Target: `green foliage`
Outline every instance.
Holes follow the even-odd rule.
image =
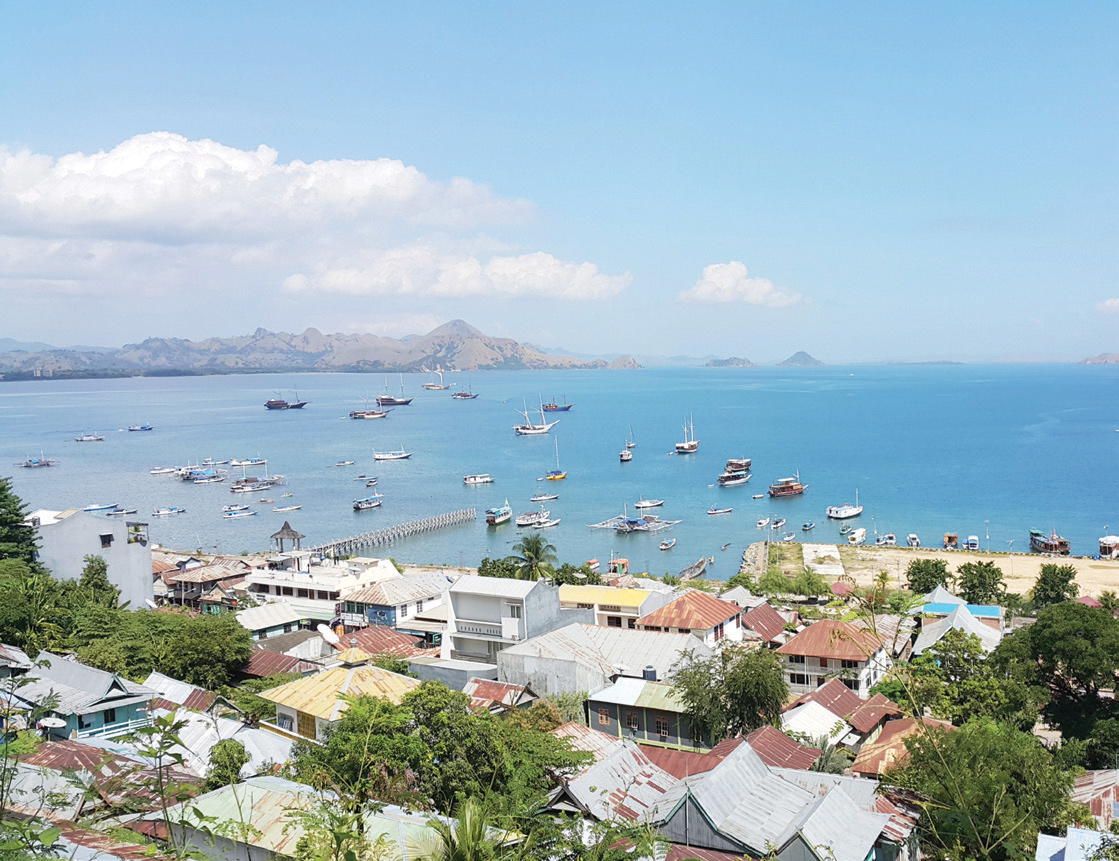
[[[1119,718],[1111,717],[1097,720],[1094,724],[1087,740],[1083,765],[1089,769],[1112,769],[1119,768]]]
[[[907,589],[919,595],[925,595],[931,592],[939,585],[951,589],[952,578],[946,560],[926,558],[916,558],[911,561],[906,571]]]
[[[385,654],[372,656],[370,663],[384,670],[413,678],[419,678],[411,670],[409,662],[405,659]]]
[[[957,569],[957,592],[968,604],[994,605],[1002,602],[1005,592],[1002,570],[989,561],[965,563]]]
[[[695,738],[714,742],[740,733],[745,734],[763,725],[773,723],[780,714],[788,693],[783,671],[774,652],[741,645],[725,645],[710,657],[701,657],[690,651],[685,653],[673,679],[673,685],[684,705]]]
[[[238,688],[227,688],[225,692],[227,697],[248,717],[257,721],[271,719],[275,714],[275,704],[257,695],[262,692],[300,678],[300,673],[277,673],[264,678],[247,679]]]
[[[554,545],[548,543],[540,533],[525,536],[512,547],[515,554],[506,559],[515,565],[517,570],[515,575],[517,579],[534,581],[543,578],[552,578],[555,573],[555,565],[558,561]]]
[[[752,594],[756,594],[757,585],[755,576],[750,572],[743,570],[737,572],[726,581],[725,589],[728,590],[737,586],[741,586]]]
[[[924,849],[948,857],[995,861],[1032,856],[1040,830],[1054,831],[1072,822],[1078,811],[1067,798],[1073,783],[1073,774],[1059,769],[1036,737],[987,719],[971,722],[954,732],[930,728],[905,740],[910,757],[885,775],[886,782],[916,792],[921,798]]]
[[[19,558],[0,559],[0,593],[4,598],[0,603],[0,642],[18,646],[34,658],[42,650],[56,651],[63,647],[71,623],[73,583],[60,583],[45,572]]]
[[[0,560],[13,560],[20,561],[30,566],[34,566],[36,547],[36,529],[25,524],[27,513],[23,501],[12,491],[11,478],[0,478]]]
[[[233,739],[224,739],[215,744],[210,752],[210,767],[204,787],[204,792],[241,782],[240,771],[250,758],[244,747],[240,742]]]
[[[572,722],[581,723],[585,722],[585,714],[584,705],[588,697],[588,692],[583,691],[568,693],[559,693],[551,695],[548,699],[557,710],[563,722]]]
[[[477,573],[481,576],[514,579],[517,577],[518,567],[517,563],[507,558],[497,559],[492,559],[485,557],[478,566]]]
[[[793,579],[787,576],[778,567],[770,567],[755,584],[756,594],[767,595],[781,595],[794,594],[795,590]]]
[[[101,606],[111,609],[116,609],[119,605],[120,590],[111,584],[107,575],[107,564],[101,556],[87,555],[84,559],[84,567],[79,580],[79,589],[86,603],[93,606]]]
[[[553,585],[602,585],[602,580],[599,573],[591,570],[586,564],[579,566],[574,566],[569,563],[563,563],[555,572],[552,578]]]
[[[1074,581],[1077,572],[1075,567],[1071,565],[1059,565],[1051,563],[1041,565],[1039,576],[1031,593],[1032,600],[1036,608],[1040,610],[1052,605],[1075,598],[1080,591]]]
[[[820,750],[820,755],[810,767],[810,771],[834,774],[842,774],[852,761],[851,755],[845,750],[838,747],[825,736],[821,736],[808,742],[808,746],[813,747]]]
[[[805,569],[793,579],[793,589],[795,594],[809,596],[825,595],[830,593],[830,588],[821,575],[809,569]]]

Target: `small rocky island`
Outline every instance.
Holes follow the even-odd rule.
[[[736,357],[730,357],[721,359],[713,359],[705,363],[703,367],[720,368],[752,368],[757,366],[748,359]]]
[[[781,363],[777,366],[786,367],[821,367],[825,364],[803,351],[799,351]]]

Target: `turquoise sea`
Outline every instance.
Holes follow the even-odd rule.
[[[346,415],[383,391],[400,392],[398,375],[290,374],[0,383],[0,462],[29,508],[59,509],[107,502],[138,509],[154,540],[169,547],[227,553],[264,550],[285,519],[315,544],[466,507],[478,508],[476,522],[404,540],[376,553],[409,562],[475,566],[483,557],[507,556],[520,535],[513,524],[487,528],[482,512],[508,499],[516,513],[537,508],[528,498],[547,487],[561,495],[547,506],[562,523],[544,532],[563,562],[627,556],[637,571],[676,572],[702,556],[715,556],[711,576],[731,576],[745,546],[766,534],[755,525],[762,517],[783,517],[800,540],[841,541],[824,509],[859,497],[870,544],[875,532],[918,533],[924,545],[938,545],[945,531],[978,535],[985,549],[1027,551],[1030,528],[1053,529],[1070,539],[1074,555],[1094,555],[1105,528],[1119,533],[1119,367],[1071,365],[859,365],[847,367],[454,373],[447,378],[479,394],[471,401],[420,388],[428,375],[404,375],[404,390],[416,400],[382,420],[353,421]],[[195,485],[149,472],[152,467],[256,456],[268,458],[268,471],[286,475],[287,484],[262,494],[230,494],[228,484]],[[660,516],[682,522],[669,533],[624,535],[586,527],[629,509],[640,497],[666,499]],[[512,430],[521,408],[554,398],[575,404],[548,436],[517,437]],[[752,481],[733,489],[713,485],[729,457],[752,457]],[[808,491],[789,499],[752,498],[774,481],[798,472]],[[368,493],[357,474],[377,475],[385,503],[378,509],[355,514],[351,501]],[[222,520],[223,504],[272,497],[252,518]],[[278,393],[292,401],[296,392],[310,404],[298,411],[266,411],[262,403]],[[690,419],[701,444],[695,455],[670,455]],[[408,461],[373,463],[371,451],[403,448],[415,453]],[[16,464],[41,455],[59,460],[53,468],[23,469]],[[494,484],[464,487],[464,474],[491,473]],[[187,513],[163,519],[146,516],[167,505],[184,507]],[[558,459],[566,481],[537,482]],[[630,432],[637,443],[629,464],[618,457]],[[303,505],[300,511],[276,515],[271,508],[287,503]],[[104,442],[75,442],[85,431],[105,434]],[[716,502],[734,508],[727,516],[705,514]],[[678,539],[670,552],[657,549],[662,537]],[[126,432],[127,425],[153,424],[152,432]]]

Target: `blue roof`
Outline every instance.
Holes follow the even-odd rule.
[[[1001,611],[1000,607],[992,605],[978,605],[966,604],[965,606],[972,615],[976,617],[999,618]],[[959,605],[948,603],[929,603],[922,606],[920,612],[942,615],[950,614]]]

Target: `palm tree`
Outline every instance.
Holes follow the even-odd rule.
[[[458,806],[455,820],[450,823],[433,818],[428,824],[436,833],[438,842],[434,852],[429,855],[430,861],[494,861],[505,855],[499,842],[490,835],[485,814],[475,799],[468,799]]]
[[[537,580],[555,575],[555,566],[558,561],[555,547],[538,534],[526,535],[513,548],[516,555],[508,557],[508,561],[518,566],[517,579],[528,580]]]

